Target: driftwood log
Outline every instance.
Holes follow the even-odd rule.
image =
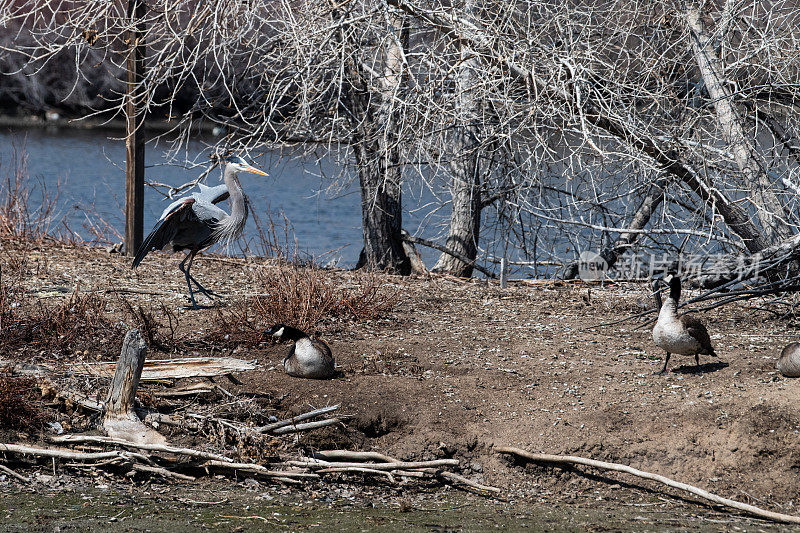
[[[166,445],[166,439],[160,434],[147,426],[139,419],[134,410],[135,397],[147,352],[147,346],[138,329],[133,329],[126,334],[105,404],[106,410],[102,426],[105,433],[110,437],[138,444],[155,444]]]
[[[512,447],[495,447],[494,450],[499,453],[511,455],[535,462],[563,464],[578,464],[606,470],[622,472],[641,478],[656,481],[671,487],[685,491],[710,501],[721,505],[743,511],[755,516],[766,519],[780,522],[800,524],[800,516],[789,515],[766,510],[741,502],[718,496],[703,489],[656,474],[639,470],[623,464],[600,461],[574,456],[568,456],[534,453]]]
[[[254,361],[246,361],[239,359],[227,357],[195,357],[189,358],[149,361],[145,364],[140,374],[141,381],[158,381],[166,379],[174,379],[198,377],[213,377],[229,375],[235,372],[241,372],[255,370],[257,366]],[[95,377],[110,377],[117,367],[112,363],[77,363],[70,366],[70,373],[78,375],[87,375]]]

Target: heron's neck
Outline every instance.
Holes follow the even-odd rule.
[[[230,217],[235,220],[239,220],[243,222],[247,219],[248,213],[248,209],[247,202],[237,176],[237,172],[233,171],[229,166],[225,168],[224,181],[228,190],[229,194],[231,209]]]

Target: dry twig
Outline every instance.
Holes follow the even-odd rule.
[[[627,473],[645,479],[653,480],[690,493],[718,504],[740,510],[762,518],[780,522],[800,524],[800,516],[789,515],[766,510],[747,504],[719,496],[694,486],[673,480],[664,476],[643,471],[622,464],[599,461],[575,456],[565,456],[534,453],[512,447],[495,447],[495,451],[505,454],[514,455],[531,461],[540,462],[566,464],[579,464],[596,468]]]

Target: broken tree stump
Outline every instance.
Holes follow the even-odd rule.
[[[166,444],[166,439],[156,431],[144,425],[135,413],[134,406],[136,393],[141,376],[147,352],[147,346],[138,329],[132,329],[126,334],[105,404],[106,410],[103,422],[103,430],[110,437],[120,439],[138,444]]]

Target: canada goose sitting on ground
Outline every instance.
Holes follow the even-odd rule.
[[[669,282],[670,290],[669,296],[662,304],[658,286],[658,279],[653,282],[654,295],[660,311],[652,334],[655,344],[666,351],[664,366],[658,374],[662,374],[666,372],[668,362],[672,353],[683,355],[694,355],[699,373],[701,370],[699,360],[699,354],[716,356],[707,329],[701,321],[695,317],[687,314],[679,315],[677,310],[681,289],[680,277],[672,276]]]
[[[272,326],[265,334],[280,338],[285,338],[295,341],[283,362],[285,370],[290,376],[297,377],[319,379],[327,379],[336,376],[335,365],[331,350],[325,342],[311,337],[301,330],[280,323]]]
[[[788,377],[800,377],[800,343],[796,342],[792,342],[785,346],[782,351],[776,367],[783,376]]]

